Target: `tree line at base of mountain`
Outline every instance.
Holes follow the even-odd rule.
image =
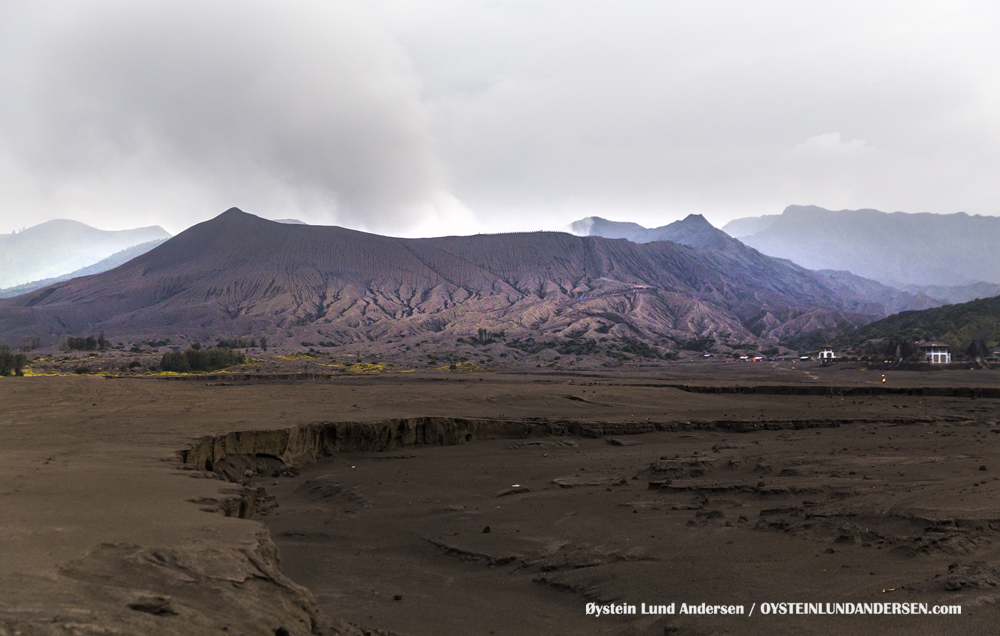
[[[24,368],[27,363],[27,358],[25,354],[21,353],[13,354],[6,344],[0,348],[0,376],[9,376],[13,374],[22,377]]]
[[[222,338],[217,341],[216,347],[220,348],[237,349],[258,348],[258,339],[247,336],[232,336],[234,337]],[[262,336],[259,341],[260,346],[264,352],[267,350],[267,338]],[[304,341],[303,346],[308,345]]]
[[[161,359],[160,368],[164,371],[178,372],[182,373],[193,371],[212,371],[246,363],[247,359],[244,353],[226,347],[204,348],[192,348],[182,351],[165,353]]]
[[[105,350],[110,347],[110,343],[106,338],[104,332],[102,332],[96,337],[92,335],[85,337],[68,337],[65,344],[66,348],[70,350],[86,351]]]

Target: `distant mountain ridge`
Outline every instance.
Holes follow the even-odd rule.
[[[163,243],[166,239],[159,239],[140,244],[120,251],[96,263],[65,275],[24,284],[0,290],[0,298],[7,298],[30,292],[58,282],[69,280],[74,278],[96,274],[115,268],[145,253]]]
[[[0,289],[12,287],[46,279],[60,277],[90,266],[117,253],[140,244],[170,238],[170,234],[157,226],[118,231],[103,231],[72,220],[52,220],[14,234],[0,234]]]
[[[899,212],[887,213],[869,209],[831,211],[815,206],[793,206],[774,218],[762,217],[735,220],[723,227],[744,243],[769,255],[790,260],[806,268],[843,270],[896,287],[916,286],[951,300],[964,292],[956,289],[954,297],[945,287],[972,285],[981,282],[1000,285],[1000,218],[959,213],[944,215],[924,213],[910,214]]]
[[[570,227],[576,234],[609,238],[622,238],[638,243],[669,241],[694,247],[725,251],[735,254],[753,254],[761,256],[759,252],[711,225],[702,215],[692,214],[683,219],[664,226],[648,229],[635,223],[610,221],[599,217],[590,217],[574,222]],[[922,309],[939,306],[947,302],[919,290],[902,290],[857,275],[847,271],[826,269],[811,273],[829,287],[835,295],[844,299],[852,310],[872,316],[883,316],[900,311]],[[786,262],[787,267],[800,267],[790,262]]]
[[[341,342],[416,343],[420,338],[453,339],[477,334],[481,329],[523,341],[576,343],[639,340],[662,349],[677,349],[691,339],[710,338],[723,345],[749,341],[772,343],[809,332],[840,333],[890,313],[891,307],[873,300],[864,280],[841,273],[819,274],[750,249],[696,218],[673,224],[675,235],[718,242],[717,247],[696,248],[668,241],[646,243],[546,232],[404,240],[334,227],[279,224],[233,209],[195,226],[114,270],[60,283],[0,302],[0,341],[39,335],[49,339],[104,330],[114,337],[162,337],[182,334],[196,338],[281,331],[282,337],[316,336]],[[928,300],[902,294],[918,305]]]
[[[718,248],[726,247],[732,239],[729,235],[711,225],[701,214],[691,214],[683,219],[664,226],[648,229],[635,223],[610,221],[599,217],[588,217],[572,223],[570,227],[573,233],[582,236],[599,236],[605,238],[623,238],[636,243],[646,243],[658,241],[670,241],[684,245],[701,248],[707,247]]]
[[[961,303],[993,297],[1000,296],[1000,284],[980,282],[964,285],[947,286],[943,285],[900,285],[900,289],[916,294],[924,294],[942,299],[952,304]]]
[[[882,284],[876,281],[859,276],[847,271],[821,270],[813,272],[846,298],[859,298],[872,305],[884,307],[886,314],[894,314],[899,312],[929,309],[943,305],[947,302],[920,290],[902,291],[894,287]]]
[[[756,217],[746,217],[733,220],[724,225],[721,229],[730,236],[738,238],[749,236],[768,229],[779,219],[781,215],[775,214]]]

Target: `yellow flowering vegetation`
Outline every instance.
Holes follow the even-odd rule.
[[[485,367],[483,367],[471,362],[461,362],[453,365],[438,367],[439,370],[443,370],[457,372],[483,372],[492,371],[492,369]]]
[[[368,363],[359,362],[344,367],[344,372],[355,374],[375,374],[387,371],[387,366],[383,363],[372,364]]]
[[[319,357],[313,354],[300,352],[296,352],[285,356],[276,356],[276,358],[287,361],[293,361],[307,359],[316,359]]]

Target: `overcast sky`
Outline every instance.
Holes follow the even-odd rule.
[[[157,224],[174,233],[234,206],[266,218],[292,218],[403,236],[562,228],[582,216],[595,215],[656,226],[699,212],[719,227],[732,218],[778,213],[787,205],[1000,215],[1000,2],[864,2],[480,1],[280,2],[268,1],[3,0],[0,4],[0,233],[56,218],[72,218],[107,230]]]

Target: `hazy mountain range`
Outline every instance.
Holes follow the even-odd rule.
[[[1000,295],[1000,284],[980,282],[966,285],[951,286],[931,285],[900,285],[899,288],[914,293],[920,293],[945,300],[949,303],[963,303],[976,300],[994,297]]]
[[[765,253],[818,269],[814,273],[842,287],[853,287],[856,295],[890,306],[893,315],[840,335],[839,344],[857,345],[874,338],[918,339],[927,338],[941,339],[962,350],[972,341],[983,341],[992,347],[1000,341],[1000,317],[996,313],[1000,284],[1000,252],[1000,218],[979,216],[885,213],[874,210],[830,211],[817,207],[790,206],[781,214],[733,220],[711,239],[723,243],[730,234]],[[641,242],[664,240],[685,241],[676,223],[654,229],[592,217],[572,224],[573,231],[580,234],[624,237]],[[912,296],[898,297],[898,291],[906,291],[928,305],[922,309]],[[983,280],[966,282],[977,277]]]
[[[648,243],[658,241],[670,241],[694,247],[739,252],[758,252],[713,226],[701,215],[692,215],[665,226],[648,229],[635,223],[610,221],[599,217],[590,217],[571,223],[571,229],[575,234],[608,238],[623,238],[638,243]],[[849,298],[859,303],[869,303],[882,309],[868,309],[869,315],[927,308],[942,305],[945,301],[931,296],[918,289],[903,290],[841,270],[819,270],[812,273],[845,299]],[[796,266],[786,261],[784,265],[792,267]]]
[[[64,275],[23,284],[0,290],[0,298],[7,298],[30,292],[55,283],[79,277],[100,273],[115,268],[152,249],[168,239],[158,239],[133,246],[120,251],[93,264]]]
[[[77,263],[94,259],[107,251],[108,240],[94,241],[95,232],[102,232],[84,224],[71,221],[58,220],[29,228],[22,232],[5,236],[32,239],[23,243],[18,240],[9,242],[6,246],[11,249],[11,257],[34,250],[33,259],[44,264],[47,271],[61,271]],[[0,282],[0,298],[7,298],[30,292],[54,283],[103,272],[119,266],[155,247],[171,236],[157,226],[122,232],[109,232],[123,245],[152,234],[161,233],[164,237],[132,245],[80,268],[63,274],[6,287]],[[95,246],[91,252],[65,249],[68,244],[79,246]],[[280,223],[306,225],[302,220],[287,218],[274,221]],[[0,236],[0,250],[5,246],[2,236]],[[9,278],[0,274],[0,279],[6,282]]]
[[[789,259],[804,267],[819,270],[828,269],[843,270],[909,291],[924,293],[953,302],[1000,294],[1000,217],[961,214],[928,214],[886,213],[869,209],[832,211],[814,206],[788,206],[782,214],[734,220],[721,228],[747,245],[771,256]]]
[[[477,334],[479,329],[516,339],[567,342],[634,338],[658,347],[676,349],[695,338],[715,338],[719,343],[772,342],[818,331],[839,333],[904,308],[930,306],[934,300],[892,289],[842,273],[816,273],[741,245],[697,216],[668,226],[689,245],[664,241],[644,243],[550,232],[402,240],[334,227],[279,224],[232,209],[212,220],[195,226],[111,271],[55,284],[27,294],[0,301],[0,340],[38,335],[46,339],[105,330],[115,338],[184,335],[200,338],[281,330],[282,336],[315,336],[343,342],[382,342],[396,346],[422,338],[450,339]]]
[[[167,239],[171,235],[158,226],[118,231],[103,231],[72,220],[54,220],[11,234],[0,234],[0,290],[39,281],[61,277],[82,270],[123,251],[141,244]]]
[[[683,219],[665,226],[649,229],[635,223],[610,221],[599,217],[589,217],[572,223],[570,229],[575,234],[583,236],[598,236],[606,238],[622,238],[637,243],[646,243],[658,241],[669,241],[700,248],[724,248],[732,243],[732,239],[729,235],[713,226],[701,215],[692,214]]]

